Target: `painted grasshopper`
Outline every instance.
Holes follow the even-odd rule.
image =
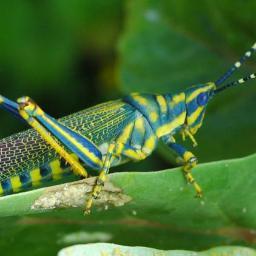
[[[97,180],[85,207],[85,212],[90,212],[93,199],[98,197],[106,179],[106,175],[109,171],[110,167],[121,164],[130,160],[137,161],[142,160],[151,154],[160,139],[167,144],[171,150],[175,152],[183,162],[183,169],[187,181],[193,185],[198,196],[202,196],[202,190],[191,174],[191,170],[197,163],[196,157],[182,146],[175,142],[174,135],[180,133],[184,139],[189,136],[195,147],[196,143],[194,136],[202,124],[208,102],[218,93],[227,88],[238,85],[255,78],[255,74],[251,74],[247,77],[222,85],[252,54],[256,49],[256,42],[230,69],[216,81],[193,86],[182,92],[174,94],[145,94],[135,93],[127,96],[122,99],[101,104],[57,120],[47,114],[34,102],[28,97],[19,98],[16,103],[0,95],[0,106],[24,121],[34,128],[0,140],[0,193],[4,195],[20,191],[24,188],[35,186],[40,182],[61,177],[66,172],[71,170],[76,174],[87,177],[86,168],[92,168],[98,172]]]

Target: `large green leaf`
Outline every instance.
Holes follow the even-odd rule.
[[[80,245],[72,246],[61,250],[57,256],[97,256],[101,255],[112,256],[127,256],[131,255],[142,256],[157,256],[155,255],[164,256],[213,256],[211,255],[217,256],[221,256],[225,255],[232,256],[256,256],[256,251],[248,248],[231,246],[221,247],[214,248],[206,251],[200,252],[196,252],[180,250],[176,250],[166,251],[143,247],[134,247],[122,246],[114,244],[110,244],[98,243],[100,244]]]
[[[251,29],[256,22],[251,16],[251,10],[255,9],[256,5],[255,1],[247,1],[246,4],[237,0],[231,1],[198,1],[193,5],[189,0],[173,1],[142,0],[144,1],[130,1],[127,5],[127,18],[125,30],[119,44],[120,60],[120,81],[124,92],[139,91],[156,93],[169,92],[176,92],[194,84],[215,80],[242,54],[254,43],[256,37],[255,32]],[[195,151],[201,161],[205,161],[242,156],[255,152],[256,138],[254,134],[256,127],[256,119],[252,112],[256,107],[255,97],[256,93],[255,82],[251,82],[251,86],[230,90],[220,95],[210,103],[205,122],[198,135],[199,147]],[[256,69],[252,69],[247,65],[240,75]]]
[[[222,161],[199,165],[193,172],[195,177],[204,190],[204,197],[200,199],[194,197],[195,192],[191,186],[186,184],[180,168],[165,171],[141,173],[135,172],[110,174],[110,180],[115,188],[107,186],[99,205],[93,209],[93,213],[89,216],[83,216],[81,208],[52,211],[57,206],[66,208],[72,205],[81,205],[84,201],[84,194],[87,190],[88,184],[93,184],[86,181],[85,188],[78,182],[80,189],[76,190],[77,184],[50,188],[44,188],[1,198],[0,203],[0,216],[8,216],[38,213],[43,211],[44,213],[19,218],[15,217],[0,219],[0,236],[0,248],[7,248],[18,239],[19,241],[13,249],[13,256],[25,244],[27,248],[36,247],[38,240],[29,239],[37,232],[37,239],[47,242],[47,248],[38,247],[38,255],[48,252],[52,253],[65,246],[71,244],[93,242],[111,242],[128,245],[144,246],[165,249],[176,249],[201,250],[225,244],[234,245],[245,245],[255,247],[256,214],[255,193],[256,181],[255,177],[256,167],[256,154],[240,159]],[[45,213],[47,206],[51,212]]]

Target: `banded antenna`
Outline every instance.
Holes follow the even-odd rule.
[[[250,58],[252,54],[256,51],[256,43],[254,43],[252,47],[236,62],[231,66],[231,68],[218,79],[217,79],[215,83],[217,87],[220,85],[230,77],[236,70],[240,68],[240,67],[246,60]],[[233,83],[235,83],[239,81],[239,80],[235,82]],[[245,77],[248,78],[249,76]],[[247,78],[246,82],[248,80]]]
[[[214,90],[214,94],[218,93],[230,87],[236,86],[244,83],[248,81],[256,78],[256,73],[253,73],[243,78],[241,78],[235,81],[228,83],[225,85]]]

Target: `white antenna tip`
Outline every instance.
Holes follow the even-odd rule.
[[[236,68],[239,68],[241,66],[241,62],[237,61],[239,62],[237,62],[234,64]]]

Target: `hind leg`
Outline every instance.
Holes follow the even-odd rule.
[[[12,114],[12,115],[16,117],[24,122],[24,120],[20,115],[19,110],[19,106],[16,102],[12,101],[5,97],[1,95],[0,96],[0,108],[1,108],[7,111]]]

